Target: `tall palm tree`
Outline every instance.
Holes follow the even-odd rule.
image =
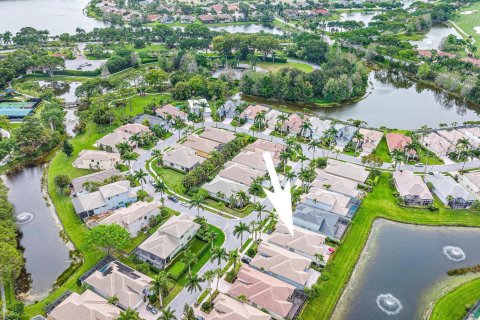
[[[162,315],[157,319],[162,320],[175,320],[176,318],[175,313],[174,309],[173,311],[169,305],[167,308],[162,311]]]
[[[359,147],[363,140],[364,136],[360,131],[356,131],[354,135],[353,134],[353,138],[355,142],[355,149],[354,153],[356,156]]]
[[[259,202],[255,202],[253,206],[253,210],[257,212],[257,217],[261,223],[263,220],[262,213],[265,211],[266,207],[266,206]]]
[[[155,192],[156,192],[160,193],[161,197],[162,205],[164,201],[164,194],[167,192],[168,188],[164,182],[158,179],[157,179],[153,182],[153,186],[155,190]]]
[[[137,157],[138,157],[136,153],[129,151],[122,154],[121,154],[120,158],[125,162],[127,162],[130,171],[132,174],[133,169],[131,165],[131,162],[137,159]]]
[[[285,113],[281,113],[277,118],[277,125],[279,125],[280,129],[281,135],[283,135],[283,131],[285,122],[288,120],[288,115]]]
[[[124,141],[124,142],[119,143],[115,146],[119,153],[122,154],[133,151],[131,145]]]
[[[316,139],[312,139],[308,144],[308,150],[314,149],[313,150],[313,158],[315,158],[315,153],[316,149],[321,147],[321,143],[320,140]]]
[[[335,138],[338,131],[334,126],[331,126],[326,132],[326,136],[328,140],[328,148],[331,148],[331,143],[335,141]]]
[[[238,250],[237,248],[228,252],[229,261],[232,261],[234,266],[234,269],[236,269],[236,267],[240,260],[240,255]]]
[[[394,168],[395,170],[398,169],[399,165],[406,160],[406,156],[404,152],[398,149],[394,149],[392,153],[392,159],[394,162]]]
[[[465,167],[466,161],[470,159],[468,158],[475,156],[473,152],[470,150],[464,150],[462,151],[461,151],[458,157],[457,156],[458,160],[462,161],[463,163],[461,171],[463,171]]]
[[[249,198],[246,192],[242,190],[241,190],[236,193],[236,197],[238,202],[239,207],[242,208],[246,206],[248,204]]]
[[[256,241],[257,239],[257,234],[259,222],[252,220],[251,222],[250,220],[249,226],[250,232],[253,236],[253,240]]]
[[[216,272],[212,269],[206,271],[203,276],[205,280],[206,282],[207,280],[207,291],[210,292],[211,290],[211,288],[212,282],[216,275]]]
[[[419,147],[417,143],[413,141],[412,142],[407,144],[404,148],[406,155],[407,161],[409,160],[411,155],[411,151],[417,151],[415,150]]]
[[[168,287],[168,273],[165,271],[161,271],[153,277],[151,282],[150,283],[151,290],[152,290],[154,294],[158,299],[161,307],[163,308],[163,291],[167,289]]]
[[[190,199],[189,205],[190,204],[189,208],[192,209],[190,208],[196,207],[197,209],[197,216],[199,216],[199,212],[201,208],[203,211],[203,205],[205,202],[205,198],[201,194],[197,193]]]
[[[191,251],[189,250],[185,252],[183,258],[180,260],[188,266],[188,272],[190,276],[191,274],[191,265],[197,262],[197,256]]]
[[[303,162],[308,160],[308,156],[307,158],[304,154],[300,154],[297,159],[301,161],[301,168],[302,170],[304,166],[303,164],[305,163]]]
[[[458,148],[457,153],[457,157],[459,153],[459,151],[463,151],[469,149],[471,145],[469,140],[466,138],[462,138],[457,141],[456,146]]]
[[[222,247],[218,246],[215,246],[212,250],[212,261],[217,260],[217,263],[219,267],[223,259],[225,262],[228,258],[228,255],[226,249]]]
[[[296,174],[293,170],[289,170],[291,171],[285,173],[285,177],[290,183],[291,184],[293,180],[296,176]]]
[[[214,246],[214,242],[217,236],[217,233],[213,231],[212,231],[205,233],[205,238],[209,240],[211,245],[211,248],[215,247]]]
[[[233,233],[237,238],[237,240],[240,236],[241,246],[239,247],[243,247],[243,233],[248,232],[249,230],[248,226],[243,222],[240,222],[239,224],[234,227],[234,229]]]
[[[141,319],[138,314],[138,312],[130,308],[129,308],[126,310],[121,312],[117,320],[141,320]]]
[[[155,150],[152,150],[152,154],[153,158],[157,161],[157,165],[159,166],[163,166],[163,154],[162,150],[157,149],[153,149]]]
[[[142,188],[143,189],[144,189],[144,185],[142,184],[146,183],[146,178],[148,177],[148,173],[147,173],[141,169],[137,170],[139,171],[134,172],[134,179],[140,183]]]
[[[197,292],[201,290],[201,283],[204,282],[204,279],[196,274],[191,274],[193,275],[188,275],[187,280],[186,287],[188,292],[193,292],[195,296],[195,302],[197,299]]]
[[[312,125],[308,119],[301,124],[300,129],[300,136],[306,137],[308,132],[310,132],[310,136],[311,134]]]

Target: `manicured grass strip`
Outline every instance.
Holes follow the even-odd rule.
[[[468,6],[460,8],[456,17],[452,21],[456,23],[463,31],[472,37],[476,40],[475,45],[478,49],[480,46],[480,34],[475,32],[474,27],[480,26],[480,2],[475,2]],[[476,10],[478,11],[470,14],[460,14],[460,12],[467,11],[473,11]]]
[[[337,250],[333,259],[322,274],[330,280],[319,282],[319,296],[309,301],[302,313],[300,319],[307,320],[329,319],[344,288],[348,282],[370,233],[373,222],[378,218],[383,218],[404,223],[438,226],[439,225],[480,227],[480,215],[467,210],[448,210],[436,199],[435,205],[439,207],[439,211],[431,212],[425,209],[407,208],[402,208],[397,205],[389,182],[391,175],[384,172],[380,178],[378,184],[371,193],[367,195],[360,209],[355,216],[342,244]]]
[[[383,136],[380,142],[375,151],[375,155],[377,155],[383,162],[387,163],[391,163],[392,161],[389,151],[385,136]]]
[[[435,305],[431,315],[430,320],[457,319],[463,319],[466,313],[466,306],[468,305],[473,306],[480,298],[480,279],[476,279],[460,286],[451,291],[439,299]]]

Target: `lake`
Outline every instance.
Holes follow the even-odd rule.
[[[213,31],[222,32],[220,31],[225,31],[229,33],[258,33],[262,32],[269,33],[277,35],[283,35],[284,31],[278,28],[267,26],[260,24],[244,24],[242,25],[237,25],[215,26],[209,26],[208,28]]]
[[[69,33],[74,34],[77,26],[87,31],[91,31],[94,27],[104,27],[108,24],[88,17],[83,13],[83,9],[87,6],[89,0],[0,0],[0,12],[3,12],[0,22],[0,33],[7,31],[14,33],[27,26],[43,30],[47,30],[53,35],[58,35],[62,33]]]
[[[380,11],[362,11],[360,12],[345,12],[340,15],[340,20],[342,21],[349,20],[353,20],[358,22],[362,22],[366,25],[368,25],[375,15],[377,15],[381,13]]]
[[[447,270],[474,265],[480,263],[480,252],[478,245],[480,241],[480,229],[448,227],[430,227],[405,225],[384,220],[378,220],[374,224],[369,240],[332,318],[337,319],[355,320],[360,319],[388,319],[403,320],[420,319],[425,309],[424,295],[441,282],[449,278],[446,274]]]
[[[59,222],[53,209],[47,206],[41,187],[43,170],[41,166],[26,168],[15,174],[8,176],[3,176],[6,185],[9,189],[9,200],[14,206],[19,230],[22,234],[20,244],[23,249],[26,262],[25,269],[17,284],[20,288],[20,296],[30,303],[45,297],[52,288],[58,276],[70,266],[69,250],[66,243],[61,239]]]
[[[416,41],[409,41],[412,45],[416,45],[420,49],[424,50],[439,49],[442,40],[446,37],[451,34],[458,38],[458,39],[462,39],[461,35],[453,28],[445,24],[436,24],[431,27],[430,31],[426,35],[422,40]]]
[[[355,102],[349,102],[333,107],[319,107],[308,104],[303,105],[294,103],[276,102],[264,99],[246,97],[245,101],[262,103],[277,106],[285,105],[289,111],[301,112],[306,107],[310,114],[333,118],[346,121],[351,118],[366,121],[370,127],[377,127],[385,126],[389,128],[417,129],[424,125],[437,128],[440,123],[449,123],[456,122],[460,124],[468,120],[479,120],[480,106],[471,103],[467,103],[462,99],[456,98],[441,90],[435,89],[411,80],[405,74],[393,71],[382,70],[380,71],[372,71],[369,75],[369,83],[366,94],[362,100]]]

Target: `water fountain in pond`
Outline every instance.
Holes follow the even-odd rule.
[[[33,221],[34,217],[34,214],[29,212],[22,212],[16,216],[16,220],[18,224],[25,224],[30,222]]]
[[[452,246],[446,246],[443,248],[443,252],[445,256],[449,259],[456,262],[465,260],[466,258],[466,256],[464,252],[461,248]]]
[[[392,294],[388,293],[389,294],[381,294],[377,297],[376,302],[378,307],[384,312],[389,315],[395,315],[399,313],[403,308],[402,304],[399,299],[398,299],[394,296]]]

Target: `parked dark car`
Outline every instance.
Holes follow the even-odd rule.
[[[146,309],[153,314],[157,314],[158,313],[158,309],[155,307],[151,305],[147,305]]]
[[[169,195],[167,198],[172,201],[176,203],[178,202],[178,198],[177,198],[174,196]]]

